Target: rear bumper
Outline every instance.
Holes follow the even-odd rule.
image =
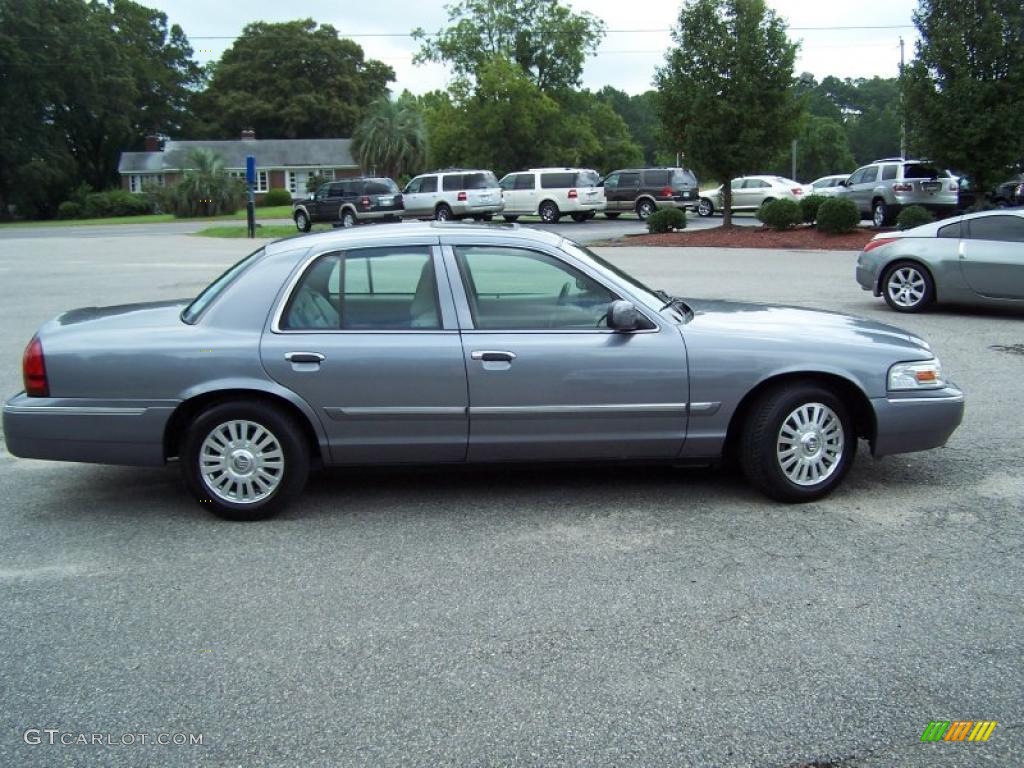
[[[160,466],[165,463],[163,437],[166,425],[177,404],[173,401],[103,401],[56,398],[31,398],[20,392],[3,405],[3,430],[7,449],[12,455],[23,458],[141,466]]]
[[[957,387],[950,385],[945,388],[928,394],[916,393],[912,396],[879,398],[872,399],[876,423],[876,435],[872,445],[872,452],[877,457],[894,454],[926,450],[944,445],[962,421],[964,410],[964,395]]]
[[[453,213],[460,216],[465,215],[474,215],[493,214],[502,212],[505,207],[504,201],[500,200],[497,202],[478,204],[462,203],[453,203],[451,206]]]

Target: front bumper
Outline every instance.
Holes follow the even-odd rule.
[[[962,421],[965,404],[963,392],[951,384],[944,388],[927,392],[917,392],[872,399],[871,403],[874,411],[876,427],[876,434],[871,446],[875,457],[926,450],[944,445]]]
[[[177,404],[173,401],[105,401],[59,398],[37,398],[18,393],[3,405],[3,430],[7,449],[12,455],[23,458],[141,466],[162,466],[165,462],[163,439],[166,425]]]

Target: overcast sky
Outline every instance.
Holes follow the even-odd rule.
[[[275,0],[248,0],[244,3],[219,3],[208,0],[139,0],[146,5],[160,9],[185,30],[200,62],[215,61],[248,22],[263,20],[273,22],[309,17],[333,26],[362,45],[368,57],[379,59],[392,66],[396,73],[395,94],[406,88],[417,94],[445,86],[449,75],[441,65],[412,65],[412,57],[417,47],[407,32],[420,25],[429,32],[437,31],[447,20],[441,0],[373,0],[366,2],[310,0],[292,5]],[[801,43],[796,66],[797,73],[809,71],[819,79],[831,74],[840,77],[897,76],[899,63],[899,37],[904,36],[908,61],[913,55],[916,36],[911,17],[918,0],[859,0],[855,3],[832,0],[768,0],[768,4],[789,23],[791,37]],[[678,17],[681,0],[567,0],[577,10],[589,11],[604,20],[609,31],[597,53],[586,62],[582,85],[594,90],[609,84],[634,95],[650,88],[655,68],[662,63],[665,50],[671,43],[669,31]]]

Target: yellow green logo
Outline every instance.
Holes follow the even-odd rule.
[[[997,721],[931,721],[924,731],[921,737],[921,742],[954,741],[975,741],[980,742],[987,741],[997,725]]]

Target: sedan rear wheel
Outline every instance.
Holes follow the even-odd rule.
[[[743,469],[751,482],[769,497],[786,502],[805,502],[822,498],[837,487],[849,469],[856,449],[856,440],[846,406],[832,391],[812,383],[771,389],[754,403],[741,436],[740,453]]]
[[[706,198],[701,198],[697,205],[697,212],[700,217],[709,217],[713,215],[714,211],[714,207],[711,201]]]
[[[180,454],[185,481],[202,506],[220,517],[232,520],[258,520],[271,516],[301,492],[309,472],[309,451],[301,431],[292,420],[274,407],[261,402],[222,403],[200,414],[189,427],[184,437]]]
[[[933,301],[935,293],[933,280],[928,270],[918,264],[909,262],[897,262],[888,268],[882,280],[882,292],[886,302],[895,311],[908,313],[919,312],[925,308]]]

